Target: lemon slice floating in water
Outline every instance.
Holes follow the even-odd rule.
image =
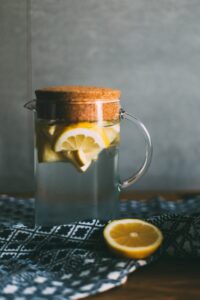
[[[86,122],[80,122],[82,123],[73,124],[66,127],[57,135],[53,147],[56,152],[66,151],[66,155],[77,168],[81,171],[86,171],[92,162],[92,161],[97,159],[98,155],[103,149],[108,147],[109,143],[109,140],[103,129],[94,124]]]

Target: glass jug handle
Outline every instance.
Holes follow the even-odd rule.
[[[148,168],[151,162],[153,150],[152,145],[151,138],[149,133],[147,129],[143,123],[133,116],[127,113],[122,109],[121,108],[120,115],[120,119],[123,120],[127,120],[133,123],[142,131],[145,141],[145,145],[146,149],[145,154],[145,158],[143,163],[139,170],[137,172],[127,179],[126,179],[123,181],[120,180],[120,189],[123,189],[131,185],[144,175]]]

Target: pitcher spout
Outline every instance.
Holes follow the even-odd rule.
[[[24,105],[25,108],[32,111],[36,111],[36,100],[32,100],[28,102]]]

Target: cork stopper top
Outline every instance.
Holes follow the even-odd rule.
[[[120,90],[108,88],[101,87],[83,86],[54,86],[50,87],[47,87],[36,90],[35,93],[38,100],[64,101],[71,102],[77,102],[75,101],[82,102],[91,102],[99,100],[100,101],[105,102],[105,100],[109,102],[109,100],[114,100],[119,101],[120,95]]]
[[[36,90],[35,92],[37,100],[36,101],[36,105],[37,117],[43,119],[64,119],[70,122],[93,121],[91,122],[108,121],[113,121],[119,119],[120,102],[119,98],[120,96],[120,90],[108,88],[95,87],[81,86],[54,86],[52,87],[48,87]]]

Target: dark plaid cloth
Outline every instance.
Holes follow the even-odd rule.
[[[49,298],[53,300],[70,299],[78,299],[108,290],[124,283],[127,279],[128,274],[156,260],[161,254],[174,255],[185,257],[200,257],[200,196],[188,197],[177,202],[166,201],[159,197],[146,201],[122,201],[121,206],[121,216],[145,219],[159,227],[164,235],[164,242],[161,248],[152,256],[144,260],[133,260],[114,257],[106,248],[102,235],[102,230],[105,224],[97,220],[91,220],[49,228],[39,227],[33,227],[34,219],[34,199],[17,199],[6,196],[0,196],[0,203],[0,300],[9,299],[22,300],[31,299],[40,300]]]

